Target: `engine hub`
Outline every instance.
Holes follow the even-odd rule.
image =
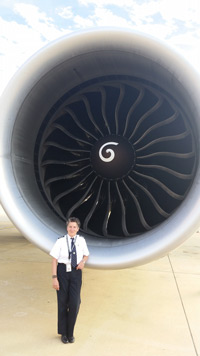
[[[91,151],[91,164],[93,169],[96,174],[103,178],[113,180],[117,180],[127,176],[132,169],[135,163],[135,153],[133,145],[125,138],[122,136],[115,135],[112,135],[101,138],[94,145]]]

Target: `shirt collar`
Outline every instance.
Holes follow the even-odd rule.
[[[70,237],[67,233],[67,236],[69,240],[77,238],[77,235],[73,236],[75,237]]]

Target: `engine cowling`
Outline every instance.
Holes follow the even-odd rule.
[[[7,214],[23,235],[46,252],[50,250],[57,237],[65,233],[65,220],[70,216],[78,216],[81,221],[81,233],[85,236],[91,254],[87,265],[98,268],[123,268],[143,264],[165,255],[194,233],[199,226],[199,204],[200,198],[199,181],[200,93],[197,75],[184,60],[175,53],[154,39],[128,31],[101,29],[77,34],[62,38],[47,46],[35,55],[18,71],[5,90],[1,99],[0,177],[1,185],[1,202]]]

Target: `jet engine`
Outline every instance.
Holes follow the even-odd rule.
[[[66,232],[65,220],[70,216],[77,216],[81,222],[81,233],[86,239],[90,252],[88,266],[95,268],[124,268],[144,264],[165,255],[193,234],[199,226],[200,210],[200,180],[199,149],[200,127],[200,97],[199,80],[194,70],[176,53],[158,41],[151,38],[128,30],[106,29],[78,33],[59,39],[47,46],[37,53],[20,68],[5,90],[1,98],[0,143],[0,189],[2,206],[14,224],[26,238],[48,253],[57,238]]]

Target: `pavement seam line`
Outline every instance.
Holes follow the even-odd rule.
[[[172,272],[176,286],[178,292],[179,298],[181,302],[182,308],[185,316],[186,322],[188,326],[189,331],[192,342],[195,352],[196,356],[199,356],[195,343],[192,333],[190,325],[186,311],[183,301],[178,284],[176,277],[171,260],[169,255],[166,257],[168,257],[169,263],[171,267]]]

